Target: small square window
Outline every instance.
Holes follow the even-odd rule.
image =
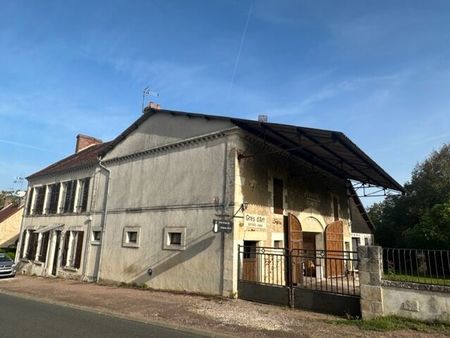
[[[165,227],[164,230],[163,249],[168,250],[185,250],[186,248],[186,227]]]
[[[122,244],[123,247],[132,247],[137,248],[139,247],[140,237],[140,227],[136,226],[126,226],[124,229]]]
[[[92,241],[100,241],[101,237],[101,231],[93,231],[92,234]]]
[[[127,231],[126,236],[126,242],[129,243],[136,244],[137,242],[137,231]]]
[[[275,240],[274,243],[274,248],[283,248],[283,241],[279,240]]]
[[[179,232],[169,232],[169,245],[181,245],[181,233]]]

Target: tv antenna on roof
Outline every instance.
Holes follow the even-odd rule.
[[[154,96],[155,97],[159,97],[159,93],[153,91],[152,92],[148,86],[146,87],[145,87],[143,91],[142,102],[142,112],[144,112],[145,100],[146,97]]]

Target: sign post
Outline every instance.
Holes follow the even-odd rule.
[[[233,229],[233,221],[229,220],[218,220],[214,219],[213,222],[213,232],[216,233],[231,233]]]

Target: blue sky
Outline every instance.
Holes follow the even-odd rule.
[[[256,119],[258,114],[269,114],[269,121],[342,131],[401,183],[408,181],[414,165],[450,139],[450,1],[285,1],[281,0],[177,1],[17,1],[2,1],[0,11],[0,190],[15,187],[13,181],[16,176],[25,176],[73,152],[76,134],[84,133],[110,141],[140,115],[143,88],[147,86],[161,95],[155,99],[164,108]]]

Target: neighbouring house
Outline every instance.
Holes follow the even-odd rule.
[[[251,248],[262,247],[295,250],[343,250],[352,248],[351,198],[347,188],[350,180],[402,191],[401,186],[341,132],[225,117],[165,110],[148,107],[142,116],[111,142],[103,143],[97,139],[81,135],[77,137],[76,153],[28,177],[28,195],[17,255],[22,273],[73,278],[94,281],[137,284],[159,289],[178,290],[228,296],[237,294],[238,270],[251,274],[259,267]],[[238,245],[245,245],[242,266],[238,267]],[[326,275],[325,267],[315,266],[317,275]],[[217,220],[226,225],[220,232]]]
[[[11,248],[15,248],[19,238],[20,228],[21,223],[23,214],[23,205],[19,203],[18,204],[8,199],[6,199],[4,207],[0,211],[0,248],[5,249]]]
[[[350,198],[349,201],[350,211],[352,219],[352,248],[356,251],[358,246],[363,246],[374,245],[374,235],[375,229],[374,225],[369,216],[364,206],[353,187],[349,185]]]

